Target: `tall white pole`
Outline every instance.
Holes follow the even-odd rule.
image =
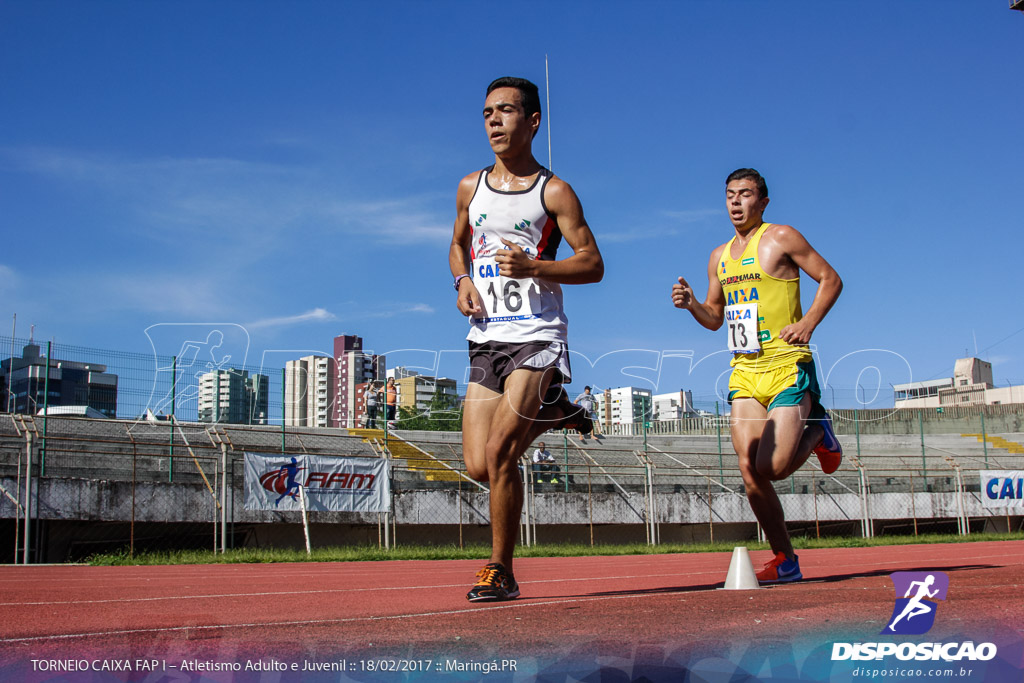
[[[548,69],[548,58],[545,54],[545,71],[546,83],[547,131],[548,140],[549,162],[548,169],[552,169],[551,136],[551,126],[550,91],[550,85]]]
[[[7,389],[8,393],[7,410],[8,413],[13,413],[13,405],[14,393],[11,385],[13,378],[13,364],[15,349],[16,323],[16,314],[13,314],[11,345],[11,353],[9,361],[9,366],[7,370]]]
[[[300,485],[299,488],[300,500],[305,544],[307,556],[311,555],[311,548],[309,532],[305,487]]]

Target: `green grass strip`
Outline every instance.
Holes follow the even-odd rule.
[[[87,561],[88,565],[101,566],[314,562],[352,562],[357,561],[486,559],[491,555],[489,546],[479,545],[460,548],[453,546],[420,546],[400,545],[390,550],[376,547],[354,546],[319,548],[308,555],[302,550],[249,548],[230,550],[222,554],[207,550],[149,552],[132,555],[127,551],[92,556]],[[751,541],[730,541],[713,543],[648,545],[644,544],[606,545],[562,544],[543,544],[517,548],[516,557],[567,557],[729,552],[737,545],[745,545],[751,550],[767,550],[768,544]],[[793,538],[798,549],[872,547],[898,545],[963,543],[990,541],[1024,540],[1024,533],[978,533],[964,536],[953,534],[924,534],[917,536],[886,536],[867,539],[859,537]]]

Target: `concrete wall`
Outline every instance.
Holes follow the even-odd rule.
[[[219,515],[205,486],[192,484],[136,484],[133,501],[131,483],[78,479],[44,479],[39,490],[38,519],[33,521],[33,562],[74,562],[96,552],[120,551],[133,541],[136,550],[208,549],[220,545],[214,518]],[[531,497],[535,541],[546,543],[646,543],[650,529],[645,521],[646,502],[642,492],[600,491],[588,498],[585,492],[542,492]],[[397,544],[486,545],[490,542],[488,494],[442,490],[419,490],[394,495],[397,526],[391,531]],[[707,495],[664,491],[656,494],[656,519],[662,544],[755,539],[756,523],[744,496],[727,493],[713,494],[709,501]],[[957,495],[951,492],[873,493],[868,500],[876,533],[911,533],[915,524],[921,529],[956,533]],[[790,530],[796,536],[862,534],[862,499],[856,494],[780,494]],[[244,510],[240,489],[228,503],[229,547],[303,548],[300,512]],[[383,542],[383,517],[373,513],[310,513],[310,534],[313,547],[348,545],[372,546]],[[1017,531],[1021,529],[1021,511],[992,511],[982,507],[976,493],[966,493],[964,502],[974,530]],[[15,528],[13,504],[4,496],[0,501],[0,535],[13,539]],[[0,550],[0,562],[14,561],[10,544]],[[0,477],[0,487],[13,492],[16,481]]]
[[[131,483],[80,479],[42,479],[34,516],[48,520],[123,521],[172,523],[212,522],[219,512],[204,485],[184,484],[137,483],[133,492]],[[647,505],[642,492],[595,492],[590,497],[583,491],[539,493],[532,495],[532,515],[537,524],[585,525],[594,524],[643,524]],[[489,519],[489,502],[487,493],[446,490],[406,491],[394,496],[395,519],[399,525],[485,525]],[[745,497],[730,493],[715,493],[709,498],[705,495],[682,492],[656,494],[656,521],[679,523],[754,523],[754,519]],[[959,514],[954,492],[872,493],[868,500],[873,519],[950,518]],[[861,496],[853,493],[823,495],[783,494],[779,495],[788,522],[858,520],[862,517]],[[300,513],[269,510],[245,510],[241,489],[234,489],[233,501],[229,491],[228,520],[238,524],[294,523],[300,521]],[[339,523],[376,526],[379,519],[377,513],[340,513],[314,512],[309,514],[311,523]],[[979,496],[968,492],[965,497],[966,513],[971,516],[994,516],[991,510],[982,507]],[[9,498],[0,498],[0,518],[13,518],[16,512]],[[8,491],[15,491],[16,480],[0,477],[0,484]]]

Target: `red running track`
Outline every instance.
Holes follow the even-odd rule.
[[[731,556],[727,553],[571,558],[529,558],[516,560],[515,571],[524,595],[515,602],[470,605],[464,596],[481,561],[407,561],[289,564],[118,567],[57,566],[0,567],[0,657],[9,664],[56,657],[157,657],[171,660],[252,657],[332,657],[362,653],[392,657],[414,657],[423,652],[482,657],[522,655],[560,657],[603,648],[630,656],[684,646],[722,653],[738,643],[778,639],[810,643],[841,637],[860,641],[876,639],[894,607],[891,571],[924,570],[947,572],[951,586],[928,639],[970,636],[975,642],[993,638],[1020,642],[1024,629],[1024,541],[800,551],[804,582],[749,591],[720,591]],[[756,567],[770,558],[766,551],[752,554]]]

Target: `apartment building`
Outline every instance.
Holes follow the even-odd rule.
[[[238,424],[267,424],[269,412],[269,379],[266,375],[258,374],[250,375],[248,371],[231,368],[202,374],[199,381],[198,416],[199,422]]]
[[[663,421],[678,420],[696,415],[693,403],[692,392],[688,390],[680,390],[676,392],[653,395],[652,400],[652,420],[657,421]]]
[[[21,357],[10,357],[0,362],[0,411],[27,414],[39,414],[45,407],[72,406],[88,407],[108,418],[117,417],[118,378],[116,374],[106,372],[107,366],[96,363],[64,360],[42,356],[40,346],[30,341],[23,349]]]
[[[1024,403],[1024,385],[997,387],[993,383],[992,363],[976,358],[962,358],[955,361],[953,377],[893,385],[894,395],[894,404],[896,408],[933,408]]]
[[[645,415],[650,416],[652,408],[652,394],[651,390],[634,387],[620,387],[595,394],[597,401],[596,409],[600,422],[605,425],[620,424],[626,424],[642,421]]]
[[[455,380],[447,378],[438,378],[422,375],[414,375],[397,379],[395,383],[398,393],[397,403],[399,411],[404,408],[419,413],[429,410],[436,394],[440,393],[443,398],[447,399],[449,405],[454,406],[458,405],[458,394]]]
[[[331,411],[336,426],[350,428],[359,427],[361,394],[360,386],[374,380],[383,381],[385,374],[386,358],[382,355],[377,355],[368,350],[364,350],[362,337],[354,335],[340,335],[334,338],[334,358],[336,365],[336,378],[334,386],[334,399]]]
[[[286,362],[285,375],[284,417],[286,425],[302,427],[338,427],[333,410],[334,392],[337,385],[337,363],[333,357],[312,355]]]

